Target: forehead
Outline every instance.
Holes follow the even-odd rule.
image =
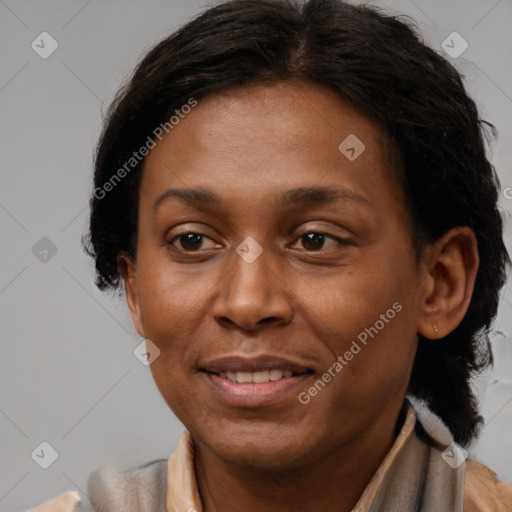
[[[325,87],[301,82],[285,82],[271,85],[253,85],[226,90],[199,100],[197,105],[151,150],[145,161],[142,192],[153,197],[165,188],[198,185],[216,188],[220,187],[227,193],[259,193],[263,190],[270,191],[290,185],[344,185],[348,190],[358,188],[372,195],[371,189],[379,188],[382,194],[387,187],[390,194],[395,193],[389,179],[389,166],[385,151],[384,133],[366,117],[360,114],[333,91]]]

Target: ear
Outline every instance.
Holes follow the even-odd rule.
[[[424,279],[422,283],[422,292],[421,313],[418,328],[418,333],[427,338],[436,339],[444,337],[454,330],[464,318],[470,303],[475,283],[479,262],[477,243],[474,232],[468,227],[457,227],[448,231],[438,240],[426,248],[422,256],[422,264],[424,268]]]
[[[143,338],[145,338],[141,320],[136,281],[136,268],[135,263],[130,256],[125,253],[121,253],[117,258],[118,268],[123,280],[124,284],[127,303],[133,324],[138,334]]]

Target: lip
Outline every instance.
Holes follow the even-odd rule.
[[[236,357],[226,357],[206,362],[200,369],[207,383],[222,400],[229,405],[240,408],[255,408],[271,404],[291,396],[295,399],[299,389],[305,380],[309,379],[314,374],[314,370],[306,365],[276,356],[266,355],[252,358]],[[290,370],[294,373],[291,377],[284,377],[279,380],[260,383],[243,383],[235,382],[219,375],[219,373],[228,371],[239,372],[255,372],[272,369]]]
[[[275,402],[290,395],[300,387],[305,380],[311,377],[312,373],[306,373],[290,377],[286,377],[276,381],[271,381],[264,383],[238,383],[212,373],[202,372],[207,381],[226,403],[232,406],[238,407],[249,408],[261,407]]]
[[[278,356],[266,355],[249,358],[240,356],[233,356],[216,359],[217,360],[208,361],[201,365],[200,369],[212,373],[217,373],[229,371],[240,372],[255,372],[274,369],[289,370],[296,374],[302,374],[306,373],[312,369],[306,365],[289,360]]]

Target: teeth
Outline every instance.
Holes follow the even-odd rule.
[[[275,381],[292,376],[293,372],[291,370],[271,369],[272,370],[267,370],[255,372],[232,372],[234,371],[219,372],[219,376],[230,380],[234,382],[243,383],[248,383],[252,382],[257,383],[265,383],[271,381]]]
[[[256,383],[265,383],[269,381],[269,370],[265,370],[265,371],[254,372],[252,375],[252,381]]]
[[[245,383],[252,382],[252,374],[249,372],[236,372],[236,378],[237,382],[241,383]]]
[[[270,380],[274,381],[279,380],[283,377],[283,371],[279,369],[273,369],[269,371]]]

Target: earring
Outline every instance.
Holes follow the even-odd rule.
[[[438,332],[438,326],[437,328],[436,324],[432,323],[433,328],[435,333],[437,334]]]

